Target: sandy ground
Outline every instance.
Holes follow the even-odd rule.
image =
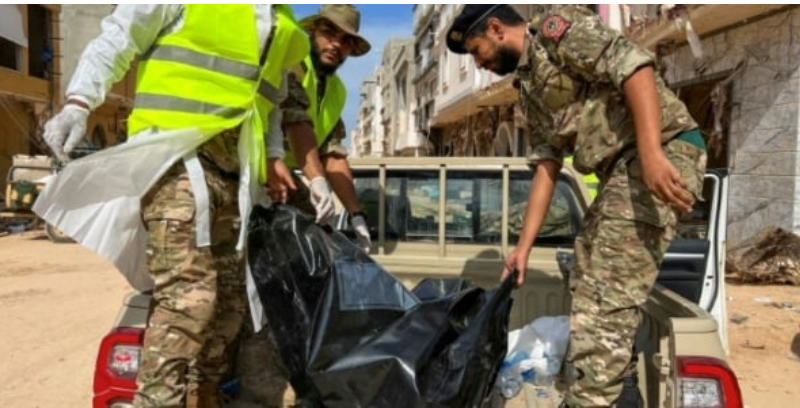
[[[792,354],[790,347],[795,336],[800,336],[800,287],[778,286],[741,286],[728,284],[727,290],[729,319],[740,316],[748,318],[741,324],[730,322],[728,328],[729,342],[731,351],[729,361],[739,380],[746,406],[751,408],[800,407],[800,389],[797,385],[800,378],[800,358]],[[791,304],[791,308],[780,308],[775,305],[784,302]]]
[[[92,379],[99,342],[111,327],[124,295],[129,290],[126,282],[112,265],[77,244],[53,244],[36,232],[0,237],[0,357],[0,407],[91,407]]]
[[[124,294],[128,292],[127,284],[111,265],[77,244],[53,244],[36,232],[0,237],[0,362],[0,407],[86,407],[91,405],[92,378],[99,341],[111,326]],[[751,408],[800,407],[800,389],[796,386],[800,373],[800,360],[792,356],[789,348],[793,337],[800,332],[800,287],[765,287],[728,285],[729,316],[741,315],[748,317],[742,324],[730,324],[731,364],[739,378],[746,405]],[[791,302],[793,308],[784,310],[755,300],[765,296],[774,302]]]

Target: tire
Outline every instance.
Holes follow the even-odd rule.
[[[46,233],[48,237],[52,242],[57,243],[71,243],[76,242],[67,236],[61,231],[55,227],[48,223],[46,225]]]

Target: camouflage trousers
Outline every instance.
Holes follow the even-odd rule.
[[[651,194],[643,183],[641,166],[637,156],[618,161],[602,184],[601,190],[585,217],[582,230],[575,242],[575,268],[570,280],[572,300],[570,344],[565,363],[568,387],[565,398],[568,407],[614,407],[623,387],[623,378],[635,371],[632,353],[633,342],[641,319],[641,309],[655,283],[664,254],[674,235],[678,213]],[[673,140],[664,145],[665,154],[687,182],[689,190],[697,200],[702,198],[702,188],[706,162],[706,151],[680,140]]]
[[[178,162],[165,174],[142,200],[142,217],[148,231],[147,255],[150,272],[155,282],[151,316],[144,337],[140,369],[137,380],[138,388],[134,402],[135,407],[152,407],[217,406],[217,386],[231,368],[230,346],[240,330],[246,307],[242,258],[236,249],[241,223],[238,206],[238,175],[222,171],[218,163],[201,154],[200,159],[208,189],[211,227],[211,246],[200,248],[196,246],[195,199],[187,171],[182,161]]]

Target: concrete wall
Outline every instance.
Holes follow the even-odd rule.
[[[87,44],[101,32],[100,21],[114,10],[114,6],[110,4],[82,5],[72,4],[63,4],[61,14],[61,19],[62,57],[61,71],[62,75],[61,90],[60,95],[64,95],[69,82],[74,72],[78,62]]]
[[[388,40],[383,50],[381,68],[383,72],[380,83],[382,105],[379,111],[384,131],[385,146],[384,155],[394,155],[396,146],[401,138],[407,138],[405,134],[401,133],[403,128],[407,126],[409,102],[409,97],[414,95],[408,93],[411,89],[409,85],[408,68],[413,62],[413,38],[397,37]]]
[[[774,225],[800,233],[800,160],[798,150],[800,95],[800,9],[794,9],[703,39],[702,48],[708,62],[707,75],[740,69],[733,79],[732,120],[729,141],[729,161],[731,169],[728,228],[728,239],[733,244],[749,237],[765,226]],[[697,77],[693,67],[695,60],[688,46],[684,46],[665,60],[667,64],[666,77],[672,84]]]
[[[88,43],[101,33],[101,21],[113,11],[114,5],[109,4],[95,5],[77,5],[65,4],[62,9],[61,17],[62,45],[63,58],[61,67],[62,73],[61,89],[60,96],[64,96],[70,80]],[[106,103],[93,112],[87,125],[88,139],[97,147],[107,147],[123,141],[127,132],[125,122],[130,111],[130,103],[133,98],[135,87],[135,65],[127,75],[112,87],[106,99]]]

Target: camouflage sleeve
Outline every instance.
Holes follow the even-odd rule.
[[[307,94],[296,74],[290,71],[287,76],[288,86],[288,95],[281,105],[282,115],[282,125],[291,124],[301,122],[313,122],[307,113],[310,103]]]
[[[526,122],[524,125],[526,139],[531,150],[527,158],[530,163],[536,163],[545,160],[553,160],[561,163],[563,159],[563,148],[559,147],[554,142],[562,139],[555,138],[553,132],[547,129],[547,125],[541,125],[547,123],[540,115],[540,111],[531,107],[529,100],[534,97],[529,94],[529,90],[524,85],[520,92],[520,109],[527,113],[523,116]]]
[[[534,136],[530,136],[528,138],[531,148],[531,152],[527,158],[530,163],[536,163],[545,160],[552,160],[563,164],[563,151],[546,142],[544,138]]]
[[[348,155],[347,149],[343,145],[343,141],[346,136],[346,130],[343,121],[340,119],[328,137],[327,141],[325,143],[320,149],[320,155],[325,156],[332,155],[344,157]]]
[[[575,6],[559,7],[541,21],[540,33],[548,53],[558,61],[571,68],[571,70],[591,81],[609,82],[620,89],[625,80],[641,67],[656,64],[654,56],[644,49],[634,44],[618,31],[606,25],[596,14],[584,7]]]

